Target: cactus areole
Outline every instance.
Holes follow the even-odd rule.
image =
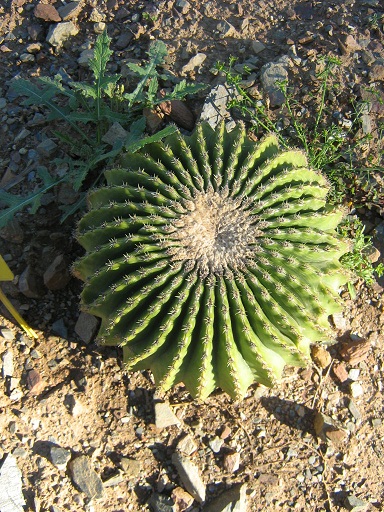
[[[329,186],[324,176],[308,167],[306,156],[298,150],[279,150],[276,135],[269,135],[257,144],[249,139],[241,123],[229,134],[222,124],[216,131],[206,124],[198,126],[190,138],[176,132],[161,144],[146,145],[145,152],[124,155],[122,167],[106,171],[107,186],[92,191],[89,195],[89,211],[79,223],[77,237],[87,253],[75,263],[75,272],[85,283],[82,295],[82,309],[101,318],[100,344],[122,346],[124,361],[128,369],[151,369],[158,385],[164,390],[181,381],[195,398],[205,399],[218,387],[234,398],[242,398],[253,381],[271,386],[280,378],[285,364],[303,365],[309,360],[311,343],[325,340],[332,336],[327,316],[341,310],[338,289],[348,279],[338,260],[349,249],[334,231],[344,213],[327,207],[325,199]]]

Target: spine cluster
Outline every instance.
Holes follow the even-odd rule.
[[[89,211],[78,224],[78,240],[87,252],[75,265],[75,273],[85,281],[82,297],[82,308],[102,319],[99,338],[102,344],[122,346],[127,369],[151,369],[159,386],[166,390],[182,381],[194,397],[205,399],[217,387],[237,398],[244,396],[249,385],[256,381],[271,386],[279,379],[285,364],[304,365],[309,358],[310,344],[331,337],[327,316],[341,309],[338,291],[347,278],[338,260],[349,248],[334,231],[343,216],[341,211],[328,208],[325,200],[329,187],[326,179],[319,173],[309,169],[305,155],[297,150],[280,151],[276,136],[270,135],[258,144],[249,140],[242,124],[228,134],[223,124],[216,132],[206,125],[199,125],[191,137],[174,134],[163,143],[146,146],[146,152],[126,155],[120,168],[106,171],[108,185],[89,194]]]

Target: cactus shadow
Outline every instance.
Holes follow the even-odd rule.
[[[268,412],[271,415],[280,423],[284,424],[291,428],[314,435],[315,433],[313,425],[315,414],[314,410],[306,406],[290,400],[281,399],[277,397],[261,397],[261,404]]]

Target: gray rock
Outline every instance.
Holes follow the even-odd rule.
[[[22,475],[20,470],[17,465],[16,458],[12,455],[8,454],[0,469],[0,508],[1,512],[24,512],[23,506],[25,506],[25,502],[22,491]]]
[[[54,334],[56,334],[61,337],[66,339],[68,336],[68,330],[63,319],[61,318],[60,318],[51,325],[51,329]]]
[[[57,149],[57,144],[51,139],[47,138],[41,142],[36,148],[37,152],[42,156],[48,158],[52,157]]]
[[[360,412],[353,400],[349,400],[348,407],[349,410],[352,415],[355,419],[356,421],[360,421],[362,417]]]
[[[175,415],[167,402],[162,403],[156,403],[154,408],[155,410],[155,424],[157,428],[162,429],[168,427],[172,425],[180,425],[180,421]]]
[[[217,436],[216,437],[209,441],[209,446],[214,453],[219,453],[221,448],[225,441]]]
[[[203,512],[247,512],[246,484],[239,484],[235,485],[228,490],[224,492],[212,501],[204,506]]]
[[[76,34],[80,31],[72,21],[62,22],[51,26],[47,36],[46,41],[53,46],[61,46],[64,42],[64,41],[73,36],[78,35]]]
[[[236,94],[235,88],[226,84],[221,84],[211,89],[208,95],[203,106],[199,121],[201,122],[206,121],[215,129],[223,119],[228,119],[230,115],[227,106],[229,101],[235,98]]]
[[[22,273],[19,278],[18,286],[20,291],[24,295],[29,298],[39,298],[41,295],[41,287],[38,276],[34,272],[29,264]]]
[[[377,60],[370,66],[369,77],[370,81],[384,81],[384,60]]]
[[[189,60],[187,64],[182,67],[181,74],[184,75],[189,72],[194,70],[202,65],[206,58],[206,54],[202,53],[197,53],[196,55]]]
[[[104,487],[111,487],[116,486],[125,481],[125,478],[122,472],[119,471],[118,473],[104,481],[103,484]]]
[[[181,10],[182,15],[183,14],[187,14],[190,9],[191,5],[187,0],[176,0],[176,7]]]
[[[262,43],[260,41],[254,40],[256,41],[252,41],[251,45],[252,49],[252,51],[256,54],[258,54],[265,50],[266,46]]]
[[[11,341],[15,340],[16,336],[15,332],[12,330],[8,328],[4,328],[0,330],[0,336],[7,340]]]
[[[103,495],[103,484],[100,478],[94,470],[92,466],[90,458],[86,456],[79,456],[70,463],[71,476],[75,485],[91,499],[93,498],[100,499]]]
[[[163,495],[156,493],[151,496],[151,497],[148,502],[148,504],[153,512],[175,512],[175,510],[173,500]]]
[[[105,134],[102,139],[102,141],[113,146],[115,142],[120,140],[121,141],[125,140],[127,136],[127,132],[118,122],[114,122],[110,128]]]
[[[82,51],[77,61],[80,67],[87,68],[88,68],[89,64],[89,62],[94,56],[94,50],[92,49],[86,49]]]
[[[349,495],[351,496],[346,497],[344,501],[344,505],[346,509],[355,512],[362,512],[366,510],[369,505],[370,504],[353,495]]]
[[[30,130],[23,128],[18,134],[15,138],[14,141],[15,143],[23,140],[29,136],[31,132],[30,131]]]
[[[67,466],[67,464],[71,457],[71,453],[70,451],[58,446],[52,446],[50,450],[50,458],[53,465],[55,465],[58,469],[65,470]]]
[[[182,438],[178,443],[177,446],[177,450],[182,453],[186,455],[190,455],[196,451],[197,450],[197,446],[195,442],[192,437],[188,434]]]
[[[2,367],[2,372],[3,378],[10,377],[14,376],[13,375],[14,370],[13,353],[11,349],[5,351],[2,357],[3,364]]]
[[[194,499],[200,503],[204,503],[206,494],[205,486],[200,476],[198,468],[186,457],[176,452],[172,456],[172,462],[176,469],[185,488]]]
[[[7,103],[7,102],[6,98],[1,97],[0,100],[0,110],[2,110],[6,107]]]
[[[115,44],[115,46],[118,50],[122,50],[124,49],[130,44],[134,37],[133,33],[126,30],[118,37],[118,38]]]
[[[271,62],[264,65],[261,70],[261,81],[264,91],[268,94],[271,106],[280,106],[285,102],[285,97],[278,84],[278,82],[282,82],[288,80],[288,73],[285,65],[280,62],[275,63]]]
[[[57,290],[65,288],[68,283],[70,279],[68,264],[64,255],[58,255],[50,265],[44,273],[43,278],[45,286],[50,290]]]
[[[98,329],[99,323],[98,319],[92,315],[82,312],[79,316],[75,326],[75,331],[82,341],[83,341],[87,344],[91,342],[95,336]]]
[[[74,1],[58,8],[58,12],[61,17],[63,21],[67,21],[71,20],[75,18],[80,14],[82,7],[84,3],[83,1]]]
[[[19,58],[22,63],[34,63],[35,61],[35,56],[30,53],[24,53],[20,54]]]

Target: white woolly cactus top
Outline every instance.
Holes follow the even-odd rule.
[[[205,399],[218,386],[234,398],[241,398],[254,381],[270,386],[280,377],[285,364],[302,365],[308,360],[310,344],[330,336],[328,315],[340,310],[339,288],[348,279],[338,260],[349,248],[334,231],[344,213],[326,207],[326,197],[329,186],[322,174],[308,168],[305,154],[295,150],[279,151],[277,137],[270,135],[258,144],[248,140],[243,124],[228,134],[222,124],[216,132],[206,124],[198,126],[190,138],[177,133],[167,138],[164,144],[153,144],[146,147],[146,152],[125,155],[121,168],[106,171],[108,186],[92,191],[89,196],[89,211],[79,223],[78,239],[87,252],[75,265],[75,273],[85,281],[82,297],[82,309],[102,318],[99,339],[102,344],[122,346],[124,359],[128,369],[151,369],[159,386],[165,390],[182,381],[194,397]]]

